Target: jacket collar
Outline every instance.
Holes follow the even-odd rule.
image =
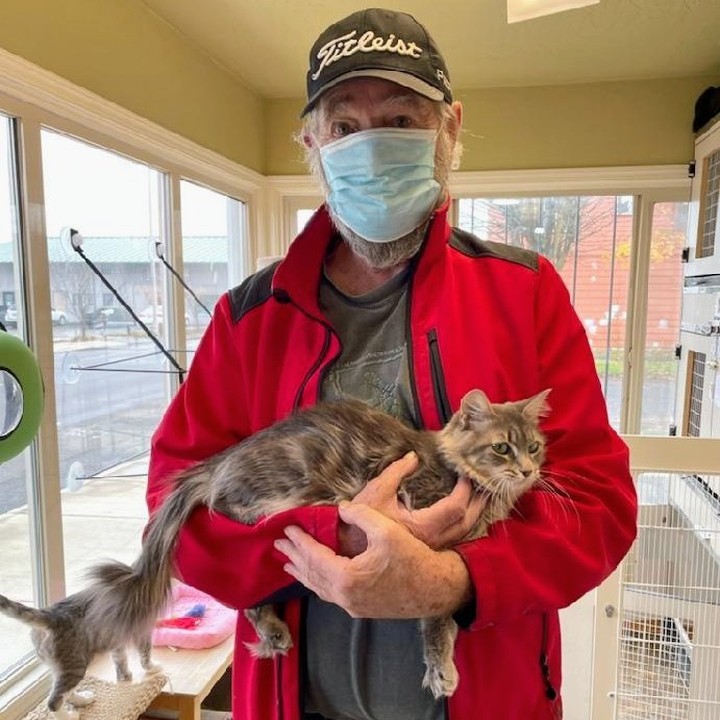
[[[318,305],[318,290],[320,283],[324,259],[335,233],[333,224],[324,204],[313,215],[303,230],[291,244],[285,257],[277,267],[272,282],[273,295],[289,297],[297,304],[314,314],[321,315]],[[435,267],[451,232],[447,217],[451,201],[447,200],[444,204],[435,210],[431,217],[427,235],[415,263],[416,269],[421,268],[428,270]]]

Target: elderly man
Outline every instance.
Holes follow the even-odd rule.
[[[547,260],[531,252],[483,241],[448,226],[448,176],[456,158],[463,111],[453,100],[449,74],[439,50],[423,26],[407,14],[374,8],[355,13],[324,30],[311,51],[302,137],[311,167],[323,186],[325,202],[291,246],[285,259],[259,272],[221,298],[185,381],[153,438],[148,497],[151,510],[162,500],[165,477],[258,431],[296,409],[322,400],[356,396],[418,427],[439,429],[469,389],[481,387],[494,402],[517,400],[550,387],[552,411],[543,428],[549,441],[545,473],[561,497],[537,489],[524,496],[515,516],[493,528],[488,538],[459,543],[483,507],[462,478],[449,497],[422,512],[404,513],[395,496],[401,480],[415,467],[413,457],[400,458],[348,505],[296,508],[248,527],[202,509],[184,526],[176,562],[182,578],[238,609],[272,602],[291,629],[294,644],[286,656],[256,660],[245,648],[256,636],[240,614],[233,668],[233,717],[239,720],[548,720],[561,717],[559,609],[600,583],[619,563],[635,536],[636,503],[625,447],[609,425],[588,342],[561,280]],[[460,684],[449,697],[437,699],[422,686],[422,648],[415,618],[452,613],[461,627],[454,649]]]

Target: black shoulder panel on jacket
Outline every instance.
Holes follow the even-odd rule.
[[[482,240],[470,233],[457,228],[453,228],[449,243],[453,248],[470,257],[493,257],[522,265],[536,272],[538,268],[538,256],[536,252],[525,249],[496,242]]]
[[[271,288],[273,276],[279,260],[246,278],[240,285],[233,288],[228,292],[233,322],[237,323],[245,313],[265,301],[272,295]]]

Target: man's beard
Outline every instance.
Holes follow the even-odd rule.
[[[334,225],[340,235],[350,248],[354,254],[365,260],[370,267],[377,269],[385,269],[394,267],[413,257],[420,248],[424,240],[428,224],[429,218],[425,220],[422,224],[397,240],[386,242],[373,242],[366,240],[341,221],[328,204],[327,209]]]
[[[423,244],[428,227],[431,215],[435,207],[428,213],[428,217],[417,227],[397,240],[379,243],[366,240],[346,225],[327,204],[325,204],[331,219],[340,236],[348,245],[355,255],[363,259],[374,269],[386,269],[394,267],[414,257]],[[447,133],[441,132],[438,136],[435,158],[435,179],[440,185],[439,204],[444,202],[448,195],[449,176],[453,160],[453,144]],[[309,163],[311,171],[320,182],[326,198],[330,192],[321,163],[319,150],[316,146],[309,155]]]

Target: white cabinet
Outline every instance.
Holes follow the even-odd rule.
[[[677,401],[676,420],[678,434],[701,437],[720,437],[720,375],[717,370],[720,359],[720,219],[717,214],[720,207],[720,116],[697,137],[695,145],[695,169],[689,213],[687,262],[685,266],[681,331],[681,362]]]

